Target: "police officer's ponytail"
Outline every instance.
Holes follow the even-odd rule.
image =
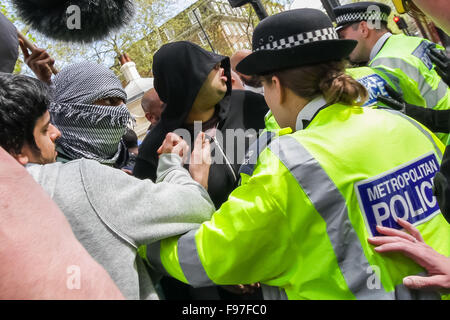
[[[334,63],[329,63],[325,66],[328,70],[324,75],[319,84],[320,90],[328,103],[340,103],[348,105],[363,105],[367,99],[368,95],[367,91],[364,86],[350,76],[346,74],[342,63],[332,62]]]
[[[330,62],[308,66],[304,66],[300,67],[281,71],[265,76],[268,83],[273,75],[279,78],[282,85],[290,89],[296,94],[310,101],[319,95],[323,95],[326,101],[331,104],[338,103],[349,105],[363,105],[369,96],[364,86],[345,73],[345,68],[346,64],[343,60],[338,62]]]

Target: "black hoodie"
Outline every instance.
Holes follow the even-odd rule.
[[[181,41],[165,45],[155,54],[153,63],[154,83],[155,88],[161,100],[167,104],[156,127],[147,135],[140,147],[133,174],[140,179],[149,178],[155,180],[158,161],[157,150],[161,145],[167,133],[180,129],[191,129],[184,123],[203,84],[216,64],[220,62],[228,79],[226,95],[216,106],[215,114],[217,129],[221,131],[224,138],[218,147],[216,139],[211,145],[213,155],[218,151],[223,157],[223,164],[212,164],[210,171],[208,185],[208,191],[217,208],[227,200],[228,196],[238,183],[238,170],[243,159],[236,159],[237,153],[236,139],[233,143],[234,150],[228,150],[226,145],[232,142],[227,140],[225,129],[254,129],[258,131],[265,128],[264,117],[268,110],[263,96],[252,92],[239,90],[235,91],[231,90],[230,58],[209,52],[190,42]],[[251,137],[246,141],[245,150],[247,150],[248,146],[256,137]],[[234,153],[234,160],[224,155]],[[195,137],[192,133],[190,142],[192,146]]]

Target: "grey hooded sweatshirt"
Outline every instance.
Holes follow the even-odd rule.
[[[136,252],[139,247],[198,228],[203,221],[209,220],[215,209],[205,189],[192,179],[188,171],[181,166],[181,158],[177,155],[165,154],[160,157],[156,184],[149,179],[139,180],[121,171],[101,164],[95,161],[83,159],[64,163],[56,163],[44,165],[27,164],[27,170],[52,198],[66,216],[76,237],[96,261],[104,267],[127,299],[159,299],[144,262]],[[83,285],[83,273],[89,270],[81,270],[81,285]]]

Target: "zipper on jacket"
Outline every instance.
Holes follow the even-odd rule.
[[[219,150],[222,154],[228,167],[230,170],[234,178],[234,182],[236,182],[238,180],[236,175],[234,171],[230,161],[229,160],[229,159],[225,153],[215,137],[211,137],[217,146]]]

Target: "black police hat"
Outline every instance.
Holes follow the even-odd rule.
[[[328,16],[318,9],[297,9],[283,12],[269,17],[261,21],[254,31],[252,43],[253,53],[248,56],[237,65],[237,70],[241,73],[249,75],[258,75],[286,69],[332,61],[338,61],[347,57],[353,50],[357,43],[353,40],[340,40]]]
[[[391,12],[391,7],[385,4],[377,2],[358,2],[336,7],[333,9],[336,19],[337,26],[336,31],[344,27],[349,24],[364,21],[378,21],[387,22],[389,16]]]

